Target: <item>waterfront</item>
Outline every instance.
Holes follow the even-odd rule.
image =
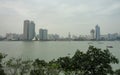
[[[55,59],[59,57],[68,56],[68,54],[70,54],[69,56],[72,56],[75,52],[78,49],[82,51],[86,51],[88,49],[89,45],[92,45],[99,48],[106,49],[106,46],[112,46],[114,47],[109,49],[112,54],[115,55],[120,61],[120,54],[119,56],[120,50],[119,51],[120,47],[120,42],[118,41],[97,41],[99,42],[95,41],[94,42],[92,41],[42,41],[44,42],[40,41],[0,41],[0,52],[7,54],[8,54],[7,58],[15,57],[16,58],[32,59],[40,58],[38,59],[43,59],[47,61],[49,61],[53,59]],[[116,65],[113,65],[113,66],[115,69],[120,68],[120,64]]]

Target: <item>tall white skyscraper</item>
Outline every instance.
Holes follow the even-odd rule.
[[[24,40],[32,40],[34,38],[35,34],[35,23],[33,21],[25,20],[24,23],[24,34],[23,32],[24,36]]]
[[[45,41],[48,40],[48,30],[46,29],[40,29],[39,32],[39,40]]]
[[[96,32],[96,40],[100,40],[100,28],[97,24],[95,28]]]

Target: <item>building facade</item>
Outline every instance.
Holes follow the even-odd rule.
[[[48,40],[48,30],[46,29],[40,29],[39,32],[39,40],[44,41]]]
[[[48,34],[48,40],[52,40],[50,41],[54,40],[52,41],[60,40],[60,38],[58,34]]]
[[[24,23],[24,31],[23,32],[24,36],[24,40],[32,40],[35,36],[35,23],[33,21],[25,20]]]
[[[90,31],[91,35],[91,40],[94,40],[95,38],[95,30],[93,29]]]
[[[96,32],[96,40],[100,40],[100,28],[97,24],[95,28]]]

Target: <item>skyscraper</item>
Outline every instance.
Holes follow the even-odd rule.
[[[95,28],[96,32],[96,40],[100,40],[100,28],[97,24]]]
[[[46,29],[40,29],[39,32],[39,40],[45,41],[48,40],[48,30]]]
[[[91,34],[91,38],[92,36],[91,40],[94,40],[95,38],[95,30],[93,28],[90,32]]]
[[[31,20],[29,27],[29,40],[32,40],[35,36],[35,23],[32,21]]]
[[[35,23],[33,21],[25,20],[24,23],[24,34],[23,32],[24,36],[24,40],[32,40],[34,38],[35,34]]]
[[[24,40],[27,40],[29,35],[28,34],[28,30],[30,21],[29,20],[25,20],[24,23],[24,29],[23,33],[24,37]]]

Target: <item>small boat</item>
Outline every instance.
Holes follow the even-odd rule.
[[[113,48],[113,46],[105,46],[108,48]]]

